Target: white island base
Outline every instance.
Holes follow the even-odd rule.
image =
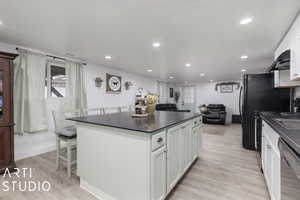
[[[101,200],[160,200],[165,199],[167,195],[174,187],[180,179],[198,157],[201,140],[200,134],[201,124],[200,116],[195,118],[181,123],[169,128],[166,128],[154,133],[147,133],[103,126],[84,123],[78,123],[77,144],[77,174],[80,178],[80,186]]]

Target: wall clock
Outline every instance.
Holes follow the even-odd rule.
[[[107,73],[106,76],[106,89],[107,93],[121,93],[121,87],[122,85],[121,78],[120,76],[112,75]]]

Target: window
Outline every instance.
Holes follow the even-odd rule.
[[[66,93],[66,86],[67,82],[66,69],[64,65],[62,64],[58,64],[50,63],[47,65],[46,74],[46,81],[45,85],[46,91],[46,97],[54,97],[61,98],[65,97]]]

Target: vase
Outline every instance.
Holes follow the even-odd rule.
[[[147,113],[150,115],[154,115],[156,107],[156,104],[148,104],[147,107]]]

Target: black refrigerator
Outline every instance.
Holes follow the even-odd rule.
[[[255,135],[255,115],[257,112],[264,111],[289,112],[290,106],[290,88],[274,88],[274,73],[263,73],[261,74],[245,74],[243,77],[243,81],[242,86],[240,92],[240,110],[242,125],[242,139],[243,147],[250,150],[256,150],[256,142],[257,137],[261,137]],[[261,138],[257,139],[261,141]]]

